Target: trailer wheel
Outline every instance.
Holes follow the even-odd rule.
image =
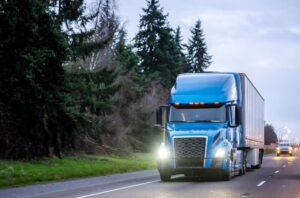
[[[277,156],[280,156],[280,154],[277,154]]]

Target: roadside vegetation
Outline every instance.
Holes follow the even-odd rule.
[[[188,72],[202,72],[208,68],[211,62],[211,57],[207,52],[205,40],[200,20],[195,20],[195,25],[191,28],[190,39],[184,44],[180,27],[172,27],[168,20],[168,15],[160,5],[158,0],[145,0],[145,5],[141,12],[138,32],[133,39],[129,40],[126,35],[126,25],[118,15],[116,0],[95,0],[86,5],[84,0],[53,0],[49,1],[31,0],[23,1],[0,1],[0,8],[0,117],[0,159],[20,159],[33,160],[51,156],[61,157],[67,153],[84,152],[98,154],[115,153],[114,150],[125,150],[129,152],[149,152],[153,142],[161,135],[152,127],[155,120],[155,112],[158,106],[166,101],[170,89],[179,73]]]
[[[71,156],[60,158],[48,158],[26,162],[24,161],[18,161],[0,160],[0,187],[15,186],[55,180],[59,180],[73,178],[91,176],[112,174],[113,173],[120,173],[139,170],[150,169],[154,168],[156,164],[155,158],[153,154],[135,153],[128,156],[116,156],[110,155],[106,156],[94,155],[85,155]]]

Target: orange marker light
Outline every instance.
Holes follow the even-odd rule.
[[[214,106],[218,107],[220,104],[220,102],[214,102]]]
[[[180,103],[176,102],[175,105],[175,106],[179,107],[177,106],[180,106]]]

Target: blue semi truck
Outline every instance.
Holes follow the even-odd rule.
[[[163,137],[163,141],[158,151],[158,161],[157,166],[162,181],[166,181],[170,180],[172,175],[179,174],[184,174],[189,176],[206,175],[212,175],[219,176],[226,180],[230,180],[231,176],[245,174],[247,167],[256,168],[260,168],[263,160],[264,146],[264,99],[244,73],[225,73],[213,72],[211,73],[201,73],[181,74],[178,76],[169,96],[168,104],[161,105],[157,113],[157,126],[161,127]]]

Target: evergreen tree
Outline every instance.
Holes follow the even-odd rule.
[[[0,107],[1,115],[7,115],[6,119],[1,116],[0,145],[0,158],[29,158],[53,155],[60,156],[61,152],[69,149],[73,147],[75,138],[74,129],[76,125],[75,121],[65,105],[67,100],[64,96],[65,88],[65,75],[62,64],[84,47],[87,47],[80,42],[88,35],[88,32],[76,33],[72,27],[77,23],[79,27],[86,24],[88,18],[83,16],[84,9],[83,0],[54,0],[50,1],[30,0],[24,0],[20,1],[0,1],[0,60],[1,64],[0,69]]]
[[[204,70],[208,68],[211,63],[211,56],[207,54],[207,49],[203,32],[201,28],[201,21],[197,19],[195,26],[191,29],[191,33],[192,35],[186,47],[187,49],[187,54],[188,72],[204,72]]]
[[[184,48],[182,44],[182,41],[181,30],[179,26],[176,28],[175,35],[176,53],[176,59],[179,66],[178,69],[177,73],[180,73],[188,71],[188,67],[186,58],[184,52],[183,53]]]
[[[125,40],[126,34],[126,32],[125,31],[121,29],[119,35],[120,33],[120,37],[119,42],[117,46],[117,59],[119,63],[120,64],[122,65],[124,74],[125,73],[128,73],[132,71],[136,73],[137,71],[138,73],[138,66],[139,60],[137,56],[133,51],[133,49],[132,45],[128,44],[126,44],[126,38]]]
[[[173,34],[172,33],[173,30],[169,27],[167,20],[167,15],[163,14],[163,11],[159,4],[158,0],[147,0],[147,8],[143,9],[144,13],[141,17],[140,21],[139,30],[135,38],[135,46],[137,50],[137,54],[140,59],[140,72],[145,75],[151,79],[156,79],[157,77],[162,81],[165,86],[170,87],[174,81],[177,75],[177,68],[179,67],[174,56],[176,53],[176,46]]]

